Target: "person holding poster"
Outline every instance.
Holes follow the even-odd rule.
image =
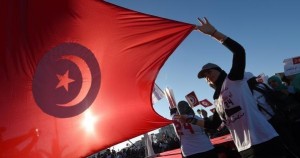
[[[177,116],[181,120],[207,128],[216,127],[220,126],[222,120],[230,132],[235,145],[242,158],[261,158],[266,157],[279,158],[286,157],[287,153],[284,149],[277,133],[271,125],[264,117],[258,109],[256,103],[248,86],[247,81],[244,75],[246,62],[246,56],[244,48],[238,43],[229,37],[220,32],[213,26],[209,22],[206,18],[202,19],[198,18],[201,26],[196,26],[196,29],[203,33],[212,37],[221,43],[233,53],[233,57],[232,66],[228,74],[217,65],[212,63],[206,63],[198,74],[199,79],[205,78],[210,87],[212,87],[215,91],[213,97],[215,101],[216,111],[217,114],[221,120],[215,121],[198,120],[197,118],[192,118],[183,115]]]
[[[181,144],[181,149],[183,157],[188,158],[218,158],[217,153],[213,145],[202,127],[193,124],[187,123],[183,123],[176,119],[175,115],[179,113],[183,115],[186,115],[194,117],[200,120],[201,118],[195,114],[193,110],[186,101],[181,101],[177,104],[177,108],[175,107],[170,107],[170,114],[172,118],[174,128],[177,136],[180,140]]]

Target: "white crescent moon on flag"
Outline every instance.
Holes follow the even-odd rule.
[[[66,106],[68,107],[76,105],[82,101],[87,95],[88,92],[91,87],[92,81],[92,76],[89,67],[85,61],[81,58],[77,56],[73,55],[65,55],[60,59],[63,59],[71,61],[77,66],[82,76],[82,86],[79,93],[78,94],[75,98],[70,101],[66,103],[60,104],[56,104],[59,106]]]
[[[194,105],[196,104],[196,100],[194,96],[190,96],[189,99],[193,106]]]

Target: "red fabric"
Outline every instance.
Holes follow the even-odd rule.
[[[177,149],[171,150],[161,153],[157,154],[157,156],[155,157],[170,158],[182,158],[181,149],[179,148]]]
[[[0,157],[44,157],[57,158],[86,156],[128,139],[166,125],[172,122],[156,114],[151,103],[151,96],[153,84],[159,70],[170,55],[182,41],[193,29],[193,25],[152,16],[128,10],[103,1],[85,0],[28,0],[22,1],[7,0],[1,1],[0,15],[1,21],[0,32],[0,85],[1,89],[0,102]],[[90,124],[89,128],[85,124]]]
[[[233,140],[231,135],[229,134],[222,136],[211,139],[212,144],[217,145],[225,143],[232,142]]]

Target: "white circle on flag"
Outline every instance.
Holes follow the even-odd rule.
[[[196,98],[194,96],[190,96],[189,99],[191,104],[194,105],[196,104]]]
[[[202,101],[202,105],[207,106],[208,106],[208,103],[206,101]]]

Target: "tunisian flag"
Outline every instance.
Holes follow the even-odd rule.
[[[131,138],[171,123],[170,121],[158,115],[153,109],[151,97],[155,78],[163,64],[181,42],[193,29],[193,25],[140,13],[110,4],[104,1],[86,0],[2,0],[0,4],[0,14],[1,20],[0,35],[0,85],[1,89],[0,102],[0,157],[36,157],[65,158],[86,156]]]
[[[189,104],[192,108],[200,104],[196,95],[194,91],[191,92],[185,96],[185,97]]]

